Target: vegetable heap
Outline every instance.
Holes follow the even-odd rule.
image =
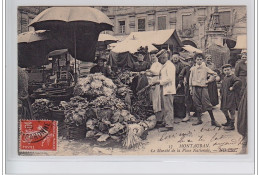
[[[87,111],[89,102],[84,98],[77,96],[76,97],[72,97],[68,103],[66,102],[61,102],[61,104],[65,109],[65,123],[69,123],[73,124],[74,123],[78,126],[84,124],[85,124],[86,118],[87,120],[86,111]]]
[[[87,77],[83,78],[79,78],[78,82],[75,87],[74,90],[74,95],[79,96],[89,96],[87,95],[94,96],[102,96],[100,95],[110,96],[115,94],[115,91],[117,87],[113,82],[112,80],[106,77],[100,73],[95,73],[97,74],[91,74]]]
[[[46,99],[36,99],[34,103],[32,104],[33,116],[37,118],[36,119],[44,118],[44,117],[49,115],[50,111],[51,108],[54,107],[54,104],[50,101]]]
[[[90,108],[87,112],[87,118],[86,127],[87,129],[86,138],[91,138],[96,140],[99,142],[104,142],[108,140],[106,139],[112,139],[116,141],[117,142],[119,142],[123,140],[126,134],[126,128],[128,124],[132,124],[137,122],[136,118],[132,115],[131,115],[129,111],[125,110],[116,110],[114,113],[113,110],[109,108],[104,109],[100,108]]]

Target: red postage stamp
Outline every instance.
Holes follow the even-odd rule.
[[[19,132],[20,136],[19,147],[22,152],[22,150],[33,151],[56,151],[57,149],[57,123],[56,121],[44,120],[21,120],[20,123],[20,128]]]

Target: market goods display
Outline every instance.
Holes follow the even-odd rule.
[[[113,141],[119,142],[123,140],[125,136],[126,132],[126,128],[128,124],[132,124],[138,122],[136,119],[129,111],[125,110],[119,110],[113,111],[112,109],[108,108],[91,108],[87,111],[87,115],[88,119],[86,122],[87,133],[86,134],[86,138],[90,139],[94,139],[98,142],[104,142],[110,139],[115,140]]]
[[[55,106],[54,105],[52,102],[47,99],[36,99],[34,103],[32,104],[33,116],[37,119],[48,119],[50,116],[50,109]]]
[[[99,96],[103,95],[108,96],[114,95],[116,91],[117,86],[114,84],[112,80],[106,77],[100,73],[94,73],[96,74],[91,74],[84,78],[79,78],[77,83],[74,89],[74,95],[77,96],[88,96],[93,98]]]
[[[113,110],[121,109],[125,109],[126,106],[124,102],[120,99],[113,96],[101,96],[99,97],[98,97],[94,100],[92,102],[91,101],[89,105],[96,108],[109,108]]]
[[[68,103],[64,102],[61,104],[65,109],[65,123],[75,124],[77,126],[85,124],[86,117],[86,113],[88,106],[89,102],[86,99],[79,96],[75,96],[77,97],[72,97]]]
[[[115,84],[120,85],[118,86],[123,85],[129,85],[131,84],[134,77],[139,74],[138,72],[124,71],[125,72],[121,72],[116,76],[118,77],[114,80]]]

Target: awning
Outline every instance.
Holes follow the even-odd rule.
[[[190,45],[184,45],[183,49],[184,49],[189,52],[192,53],[202,53],[202,51],[201,50],[194,47]]]
[[[107,34],[99,34],[98,41],[102,42],[107,41],[117,41],[119,40],[115,37],[111,35]]]
[[[234,49],[247,49],[247,36],[245,35],[239,35],[238,37],[237,35],[237,39],[236,46],[235,45]]]
[[[175,47],[182,47],[183,45],[177,34],[177,33],[175,29],[169,29],[171,30],[166,30],[150,31],[138,32],[134,32],[130,33],[130,35],[125,39],[133,39],[146,41],[153,44],[154,45],[160,45],[167,44],[172,45]]]

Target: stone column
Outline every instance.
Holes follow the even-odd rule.
[[[206,33],[206,26],[207,24],[205,22],[207,17],[206,14],[206,7],[201,7],[197,9],[198,11],[198,16],[197,20],[199,25],[198,27],[199,27],[198,31],[199,29],[199,36],[198,47],[202,49],[205,49],[205,45]]]

